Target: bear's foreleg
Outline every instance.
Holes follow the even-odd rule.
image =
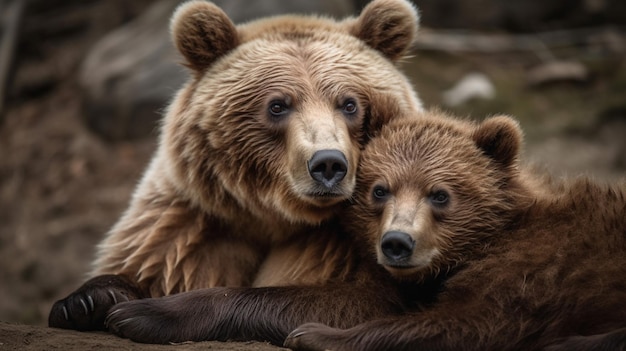
[[[151,343],[162,343],[210,340],[235,340],[239,341],[250,340],[269,341],[280,346],[289,332],[302,323],[309,321],[316,321],[339,327],[346,328],[371,319],[399,313],[403,310],[403,305],[395,290],[381,286],[341,283],[322,286],[305,286],[250,288],[217,288],[200,290],[159,298],[137,300],[119,304],[111,309],[106,321],[108,328],[114,333],[138,342]]]
[[[340,329],[317,323],[307,323],[292,331],[286,339],[285,346],[295,350],[330,350],[339,351],[358,350],[395,351],[406,350],[450,351],[461,350],[474,351],[518,349],[530,350],[537,349],[536,337],[529,337],[530,331],[523,331],[524,325],[518,321],[491,313],[486,309],[470,311],[456,305],[444,309],[433,309],[426,311],[374,320],[346,329]]]
[[[579,335],[561,339],[556,342],[545,349],[547,351],[603,351],[605,350],[626,351],[626,328],[622,328],[606,333],[587,336]]]
[[[158,297],[175,293],[217,286],[239,286],[250,285],[265,253],[259,246],[239,239],[230,235],[229,230],[200,211],[190,208],[185,201],[147,200],[132,207],[113,229],[100,247],[99,257],[96,261],[92,279],[65,298],[56,302],[52,308],[49,317],[49,326],[79,330],[102,330],[105,313],[110,307],[119,302],[148,297]]]

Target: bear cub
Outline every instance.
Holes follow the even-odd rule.
[[[366,148],[361,156],[352,221],[378,262],[398,281],[420,285],[436,280],[442,282],[433,302],[404,315],[372,320],[348,329],[338,329],[315,323],[302,325],[290,334],[285,344],[294,349],[317,350],[626,350],[626,181],[604,185],[583,177],[566,180],[545,180],[520,165],[522,133],[516,121],[504,116],[488,118],[479,123],[455,119],[435,110],[416,118],[394,119]]]

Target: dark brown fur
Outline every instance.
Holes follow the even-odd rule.
[[[143,343],[194,340],[267,340],[280,345],[289,330],[303,321],[325,323],[304,325],[292,332],[286,344],[297,349],[370,350],[535,350],[550,346],[553,350],[612,349],[624,346],[624,258],[625,200],[622,188],[595,185],[587,179],[553,183],[528,176],[528,171],[520,172],[517,158],[521,145],[521,133],[515,122],[505,117],[491,118],[479,125],[434,114],[418,119],[395,120],[364,152],[355,205],[346,221],[350,229],[341,236],[301,241],[304,246],[319,248],[317,255],[343,257],[349,273],[341,280],[313,286],[205,289],[160,299],[147,299],[118,304],[108,317],[108,325],[113,332]],[[441,252],[425,265],[421,260],[403,268],[391,267],[379,250],[380,236],[390,229],[411,232],[419,246],[438,245]],[[423,196],[439,188],[449,189],[452,204],[434,212]],[[372,190],[379,185],[390,191],[384,201],[372,199]],[[357,239],[368,232],[367,240]],[[394,276],[383,272],[385,266]]]
[[[338,231],[333,235],[310,236],[305,240],[298,240],[303,252],[336,262],[338,269],[347,274],[323,284],[274,287],[244,288],[220,288],[202,289],[159,298],[149,298],[116,304],[111,310],[106,322],[108,329],[119,335],[139,342],[154,343],[212,340],[255,340],[268,341],[281,346],[289,332],[303,323],[315,321],[339,328],[346,328],[370,320],[398,314],[415,307],[413,299],[419,304],[429,304],[440,287],[440,282],[436,280],[417,285],[398,283],[368,254],[365,242],[359,242],[348,232]]]
[[[455,120],[436,112],[421,119],[395,121],[385,127],[381,137],[368,145],[362,156],[355,213],[380,263],[400,281],[420,283],[436,277],[445,280],[434,304],[404,315],[373,320],[349,329],[337,329],[315,323],[303,325],[291,333],[285,344],[295,349],[315,350],[626,350],[626,184],[601,185],[585,178],[547,182],[536,188],[537,181],[521,174],[517,160],[522,136],[515,122],[505,117],[491,118],[480,124]],[[382,235],[391,230],[406,232],[415,243],[411,256],[395,261],[380,249]],[[447,203],[437,205],[438,198],[432,196],[441,190],[448,192]],[[384,189],[377,197],[372,194],[376,186]],[[432,247],[438,251],[431,256],[425,255]]]
[[[372,289],[369,283],[373,280],[380,282],[389,281],[389,276],[376,265],[352,260],[359,255],[341,250],[351,262],[346,263],[360,268],[343,281],[333,281],[322,284],[276,287],[242,288],[220,288],[202,289],[159,298],[142,299],[118,304],[113,307],[105,323],[111,332],[138,342],[159,343],[211,340],[253,340],[268,341],[281,346],[290,331],[305,322],[314,321],[342,328],[350,327],[362,322],[404,311],[402,297],[396,294],[400,291],[392,281],[387,287]],[[333,246],[329,248],[334,251],[337,247]]]

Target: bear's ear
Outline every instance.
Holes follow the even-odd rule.
[[[418,12],[410,2],[405,0],[374,0],[365,7],[358,18],[352,25],[351,34],[362,40],[369,46],[381,52],[392,61],[396,61],[404,56],[411,46],[417,35],[419,20]]]
[[[407,117],[407,111],[413,110],[410,107],[405,105],[403,101],[399,101],[397,97],[394,97],[388,94],[383,94],[375,92],[371,94],[371,99],[369,108],[369,112],[364,123],[364,140],[361,141],[363,146],[373,138],[378,136],[385,125],[395,120]]]
[[[187,65],[198,72],[204,70],[218,58],[224,55],[236,47],[239,41],[236,27],[226,14],[217,6],[209,2],[198,0],[182,3],[176,10],[171,18],[170,29],[174,44],[187,61]]]
[[[518,158],[523,140],[523,136],[522,131],[517,121],[510,117],[506,116],[498,116],[485,119],[475,130],[472,135],[473,139],[476,144],[486,155],[505,168],[508,168],[517,166]]]

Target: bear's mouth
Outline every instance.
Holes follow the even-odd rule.
[[[413,269],[418,267],[411,265],[407,263],[399,263],[395,262],[397,263],[384,263],[383,265],[392,269],[405,270]]]
[[[325,192],[323,193],[317,192],[313,193],[305,194],[308,198],[308,202],[316,206],[328,207],[336,204],[348,198],[344,194],[332,192]]]
[[[381,262],[380,264],[382,264],[386,269],[404,271],[408,271],[418,269],[421,267],[408,263],[409,262],[392,262],[385,260],[385,262]]]
[[[412,261],[410,256],[406,258],[395,260],[397,259],[391,259],[384,256],[380,257],[379,255],[378,259],[378,263],[386,269],[390,271],[402,271],[404,274],[410,271],[422,269],[422,265],[416,264]]]
[[[393,276],[398,278],[405,277],[411,277],[421,272],[422,268],[417,266],[409,265],[391,265],[383,264],[383,267]]]
[[[347,199],[350,195],[345,192],[340,186],[335,186],[330,188],[315,187],[305,194],[309,198],[317,201],[320,200],[335,200],[339,199],[340,200]]]
[[[317,199],[330,198],[335,198],[344,197],[345,195],[341,193],[337,192],[311,192],[313,193],[308,193],[307,196]]]

